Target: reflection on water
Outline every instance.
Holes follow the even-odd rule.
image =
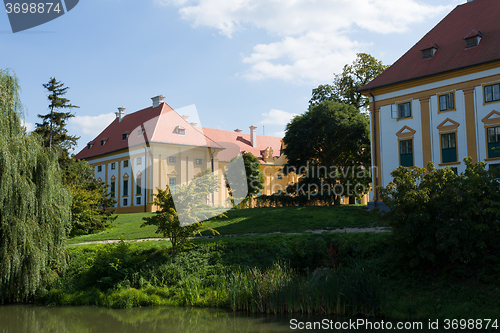
[[[366,330],[362,329],[346,329],[342,330],[328,329],[292,329],[290,325],[291,319],[301,322],[321,321],[324,317],[303,316],[299,314],[284,316],[261,315],[249,316],[216,309],[154,307],[125,309],[109,309],[98,307],[50,307],[19,305],[13,306],[0,306],[0,333],[98,333],[111,333],[115,332],[126,333],[132,332],[151,333],[159,332],[166,333],[206,333],[210,332],[221,333],[268,333],[291,332],[334,332],[357,331],[370,332],[391,331],[381,329]],[[418,330],[405,330],[412,332],[450,332],[446,330],[428,330],[428,320],[422,320],[423,328]],[[347,322],[349,318],[325,318],[334,322]],[[398,331],[394,326],[392,331]]]

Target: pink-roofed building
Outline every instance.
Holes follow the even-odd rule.
[[[437,167],[451,167],[457,174],[465,170],[464,158],[470,156],[473,162],[486,162],[491,168],[500,166],[500,0],[469,0],[454,9],[391,66],[360,90],[366,96],[370,98],[373,181],[374,187],[387,185],[392,179],[391,172],[400,166],[413,167],[426,167],[431,160]],[[370,201],[374,204],[380,200],[377,191],[370,193]]]
[[[194,123],[188,123],[188,116],[181,116],[164,101],[164,96],[152,97],[153,106],[129,114],[125,114],[125,108],[120,107],[113,122],[74,157],[78,159],[84,159],[95,169],[95,177],[109,185],[109,190],[117,201],[116,213],[154,211],[155,207],[149,204],[156,188],[165,189],[167,185],[174,188],[178,184],[187,184],[197,173],[208,169],[218,175],[221,182],[219,191],[210,199],[215,206],[229,206],[229,201],[223,171],[230,161],[240,153],[249,152],[258,158],[265,180],[263,194],[272,194],[284,190],[289,183],[295,182],[297,177],[293,174],[284,175],[281,170],[287,159],[282,153],[282,145],[281,138],[261,135],[257,135],[255,126],[250,126],[250,133],[244,133],[240,130],[230,131],[199,127]]]

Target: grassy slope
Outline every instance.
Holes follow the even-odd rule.
[[[291,233],[309,230],[330,229],[335,229],[351,227],[363,228],[377,226],[386,226],[376,215],[366,211],[363,206],[351,206],[327,207],[292,207],[231,210],[226,212],[227,218],[211,219],[205,222],[206,225],[217,230],[222,235],[235,234],[283,232]],[[156,228],[152,226],[140,228],[144,216],[151,216],[152,213],[134,213],[132,214],[120,214],[118,218],[108,230],[95,234],[76,237],[68,240],[68,244],[93,241],[114,240],[120,239],[129,240],[145,238],[154,238],[162,236],[155,233]],[[205,235],[211,235],[211,232],[204,232]]]

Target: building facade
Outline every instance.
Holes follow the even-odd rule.
[[[297,175],[283,175],[281,168],[286,162],[286,157],[282,155],[281,138],[256,135],[256,126],[250,126],[250,133],[244,133],[240,130],[228,131],[200,127],[188,121],[189,117],[180,115],[164,101],[164,96],[152,97],[153,106],[125,115],[125,108],[119,108],[114,121],[100,134],[74,157],[85,160],[95,169],[95,178],[109,185],[108,191],[117,201],[115,208],[117,213],[154,211],[155,207],[150,204],[157,189],[165,189],[168,184],[173,189],[180,184],[187,184],[197,174],[208,169],[220,178],[220,187],[209,200],[211,205],[217,207],[226,207],[230,205],[229,195],[224,176],[225,167],[237,156],[241,153],[249,152],[258,158],[265,180],[263,194],[272,194],[284,190],[288,184],[296,181]]]
[[[399,166],[414,167],[426,167],[431,160],[438,167],[451,167],[457,174],[465,170],[464,158],[470,156],[473,162],[483,161],[493,168],[500,164],[500,25],[497,20],[500,15],[500,0],[474,0],[458,6],[451,12],[396,62],[359,91],[370,98],[373,181],[374,186],[386,186],[392,179],[390,173]],[[369,196],[372,204],[380,200],[377,191],[372,191]]]

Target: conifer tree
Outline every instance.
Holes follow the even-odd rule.
[[[44,139],[44,145],[49,148],[56,147],[62,150],[64,156],[69,156],[69,150],[75,146],[79,137],[68,135],[66,127],[67,120],[75,116],[70,112],[61,112],[60,110],[75,108],[79,106],[72,105],[69,100],[63,97],[66,94],[69,87],[64,87],[64,84],[54,78],[50,78],[49,82],[42,85],[49,92],[48,99],[50,102],[49,106],[50,112],[44,115],[39,114],[38,117],[42,119],[42,123],[36,123],[37,129],[36,127],[35,132],[41,135]]]
[[[21,125],[22,106],[18,96],[19,85],[16,76],[8,71],[0,70],[0,303],[26,301],[30,301],[39,289],[55,272],[64,269],[66,255],[64,245],[67,232],[70,226],[71,193],[63,186],[56,153],[43,147],[37,135],[28,135]]]

